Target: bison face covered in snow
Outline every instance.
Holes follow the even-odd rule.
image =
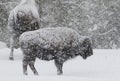
[[[24,74],[28,75],[27,74],[27,66],[29,65],[34,73],[34,74],[38,74],[34,66],[34,64],[36,57],[40,59],[49,61],[50,60],[54,60],[57,68],[57,72],[58,74],[62,74],[63,73],[62,70],[63,63],[69,59],[73,58],[77,56],[81,56],[85,59],[93,54],[93,51],[91,45],[91,40],[89,38],[80,36],[75,30],[68,28],[58,27],[56,28],[42,28],[38,30],[26,32],[21,35],[19,41],[20,39],[20,45],[23,52],[23,68]]]
[[[34,30],[39,29],[39,15],[37,9],[35,5],[35,1],[33,0],[21,0],[21,3],[13,9],[10,13],[8,20],[8,29],[10,33],[10,46],[11,48],[10,59],[13,59],[13,50],[17,45],[18,47],[18,40],[20,35],[24,32]]]

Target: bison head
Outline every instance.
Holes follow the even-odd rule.
[[[79,54],[81,55],[83,59],[88,59],[86,58],[90,56],[93,55],[93,50],[91,44],[91,40],[89,38],[85,38],[81,45],[80,46],[81,50],[82,48],[82,52]]]

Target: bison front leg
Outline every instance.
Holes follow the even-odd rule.
[[[63,65],[63,62],[59,61],[60,60],[55,60],[55,65],[57,68],[57,75],[62,75],[63,73],[62,69]]]

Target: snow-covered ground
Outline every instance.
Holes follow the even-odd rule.
[[[10,49],[6,48],[2,48],[4,49],[0,49],[0,81],[120,81],[120,50],[94,50],[94,55],[90,57],[86,60],[84,60],[80,57],[78,57],[74,59],[67,61],[64,65],[63,70],[64,74],[60,76],[57,76],[56,73],[56,68],[53,61],[45,62],[47,61],[42,61],[38,59],[37,59],[35,64],[37,69],[39,73],[39,76],[34,76],[31,70],[29,68],[28,71],[29,76],[24,76],[22,70],[22,54],[20,50],[20,49],[15,50],[14,56],[15,54],[15,60],[13,61],[8,60]]]

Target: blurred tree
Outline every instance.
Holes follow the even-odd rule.
[[[49,26],[53,27],[64,26],[75,29],[77,31],[82,35],[90,36],[92,38],[93,42],[93,47],[96,48],[120,48],[120,0],[36,0],[39,11],[41,26],[44,27],[49,27]],[[6,27],[7,25],[7,20],[9,13],[10,10],[19,3],[19,0],[0,0],[0,37],[0,41],[3,41],[8,42],[8,38],[9,36],[7,33]]]
[[[0,13],[1,11],[0,16],[0,41],[6,42],[8,45],[9,41],[9,34],[7,30],[7,22],[9,13],[11,9],[15,7],[18,3],[16,0],[16,2],[13,0],[0,0]]]

